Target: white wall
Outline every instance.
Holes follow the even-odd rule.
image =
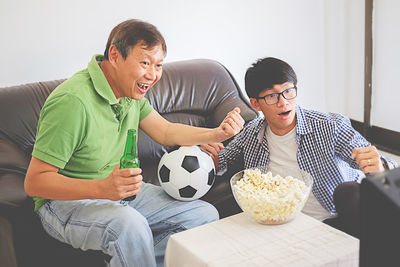
[[[268,56],[278,57],[290,63],[297,73],[299,81],[299,101],[303,106],[327,110],[325,90],[325,70],[324,0],[209,0],[195,1],[173,0],[134,1],[78,0],[61,1],[41,0],[36,1],[26,0],[1,0],[0,5],[0,15],[2,64],[0,66],[0,86],[5,86],[37,81],[65,78],[86,66],[93,53],[103,53],[108,34],[115,25],[128,18],[137,18],[145,20],[157,26],[166,39],[168,47],[166,62],[194,58],[210,58],[220,61],[230,70],[244,90],[244,75],[247,68],[258,58]]]
[[[374,38],[373,49],[374,54],[373,61],[373,87],[376,91],[373,91],[372,100],[371,123],[376,126],[400,132],[400,121],[399,117],[400,111],[400,104],[399,106],[400,96],[399,82],[398,80],[400,73],[400,19],[399,15],[400,11],[400,2],[396,0],[374,0],[373,31]]]
[[[364,98],[364,41],[365,21],[364,0],[326,0],[324,17],[325,19],[325,86],[327,102],[326,110],[329,111],[343,114],[351,118],[363,122]]]
[[[364,58],[365,0],[326,0],[324,8],[325,33],[325,72],[326,110],[344,114],[355,120],[364,121]],[[400,51],[399,47],[400,39],[400,1],[394,0],[375,0],[373,4],[373,57],[371,125],[380,127],[400,132],[400,125],[398,117],[400,110],[399,104],[400,94],[396,78],[400,73]]]

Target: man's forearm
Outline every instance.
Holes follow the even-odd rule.
[[[217,137],[215,131],[215,129],[203,128],[191,126],[186,125],[178,123],[171,123],[166,132],[165,131],[164,145],[170,146],[179,145],[186,145],[186,146],[203,144],[208,143],[217,142]]]
[[[99,187],[95,184],[99,181],[95,180],[91,180],[72,178],[66,177],[60,174],[56,173],[43,173],[34,178],[36,182],[30,187],[29,192],[27,189],[27,194],[33,197],[40,197],[48,199],[59,200],[75,200],[82,199],[101,198],[98,188]]]

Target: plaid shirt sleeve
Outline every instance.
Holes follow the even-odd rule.
[[[350,120],[346,117],[340,115],[336,115],[340,117],[339,118],[336,125],[335,134],[335,153],[344,161],[348,163],[351,167],[355,169],[359,169],[359,167],[355,160],[351,158],[353,148],[366,147],[371,145],[366,139],[351,126]]]
[[[371,146],[371,144],[358,132],[351,126],[350,120],[346,117],[340,115],[341,119],[337,122],[335,153],[343,160],[349,164],[352,168],[356,169],[360,169],[358,165],[355,160],[351,158],[353,148],[355,148]],[[381,155],[382,162],[390,168],[393,167],[397,167],[397,163],[391,159]]]
[[[236,161],[240,158],[242,158],[243,147],[244,141],[246,134],[246,127],[245,129],[235,136],[231,142],[220,152],[219,157],[219,168],[217,174],[219,175],[223,175],[228,169],[229,165]]]

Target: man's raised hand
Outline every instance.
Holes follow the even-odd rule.
[[[365,173],[369,173],[373,174],[382,171],[384,171],[384,167],[379,154],[375,146],[367,146],[369,147],[354,148],[352,152],[352,158],[355,159],[361,170]]]
[[[216,130],[217,130],[217,139],[219,139],[215,141],[221,142],[235,135],[240,132],[243,128],[245,122],[243,118],[241,117],[240,113],[240,109],[237,107],[227,114],[227,115],[220,125]]]

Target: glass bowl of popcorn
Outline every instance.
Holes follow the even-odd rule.
[[[270,171],[265,167],[258,167],[244,170],[237,173],[231,178],[230,182],[233,194],[236,201],[242,210],[253,219],[258,222],[264,224],[282,224],[290,221],[298,215],[304,206],[310,194],[313,182],[312,176],[306,172],[301,170],[294,171],[290,169],[281,168],[274,173]]]

